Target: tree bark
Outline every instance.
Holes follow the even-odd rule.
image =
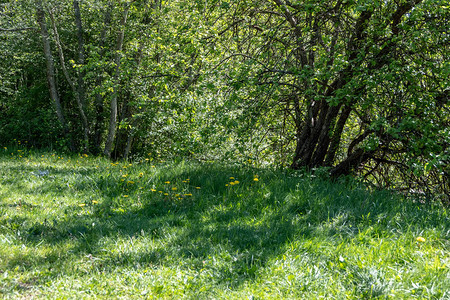
[[[101,153],[101,145],[103,141],[104,119],[105,121],[104,110],[104,100],[101,94],[98,91],[95,95],[95,114],[94,137],[93,136],[95,150]],[[107,8],[105,13],[104,24],[100,37],[99,46],[100,50],[99,53],[99,57],[103,57],[105,53],[105,47],[104,47],[106,40],[106,34],[111,22],[111,14],[113,7],[113,3],[114,2],[110,1]],[[95,86],[97,87],[101,85],[102,81],[101,70],[98,70],[95,82]]]
[[[80,114],[83,127],[83,133],[84,137],[83,146],[83,151],[88,152],[89,150],[89,134],[87,117],[86,117],[83,106],[80,96],[79,91],[76,87],[75,84],[71,78],[65,65],[65,60],[64,55],[55,21],[54,17],[50,12],[50,17],[51,19],[55,37],[55,41],[57,46],[58,51],[61,65],[62,69],[67,81],[73,92]]]
[[[81,14],[78,0],[74,0],[73,2],[75,21],[77,29],[78,45],[78,64],[84,66],[85,62],[84,40],[83,35],[84,31],[82,25]],[[84,80],[85,72],[81,69],[78,74],[77,86],[78,92],[79,97],[82,105],[85,106],[86,104],[86,92]]]
[[[43,44],[44,53],[46,61],[46,71],[49,88],[50,95],[54,105],[58,119],[62,127],[63,131],[63,134],[66,138],[68,135],[68,129],[61,104],[59,96],[55,79],[54,63],[50,45],[49,36],[47,27],[45,19],[45,14],[41,0],[36,0],[36,19],[39,25]],[[73,152],[75,148],[72,141],[70,141],[70,147]]]
[[[116,67],[114,78],[114,89],[111,101],[110,116],[107,139],[105,144],[104,155],[110,158],[116,131],[117,121],[118,93],[120,72],[121,54],[122,50],[126,24],[129,10],[130,6],[130,3],[126,3],[124,13],[121,22],[121,28],[118,35],[116,53],[115,61]]]

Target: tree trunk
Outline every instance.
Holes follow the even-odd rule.
[[[56,84],[53,57],[51,51],[48,31],[45,19],[45,14],[41,0],[36,0],[36,19],[40,27],[40,31],[43,43],[44,53],[46,60],[46,71],[49,88],[50,95],[54,105],[58,119],[62,127],[63,131],[63,134],[66,138],[68,135],[68,129],[66,121],[63,112]],[[71,139],[70,144],[70,149],[74,152],[75,148],[72,140]]]
[[[105,121],[104,110],[104,106],[103,102],[104,100],[102,96],[99,92],[95,92],[95,117],[94,134],[94,138],[93,136],[95,150],[99,153],[101,152],[101,145],[103,141],[104,119]],[[103,57],[105,53],[105,47],[104,47],[106,40],[106,34],[111,22],[111,14],[113,7],[113,3],[111,0],[108,4],[108,7],[105,13],[104,26],[100,36],[99,47],[100,48],[99,57]],[[102,82],[101,70],[98,70],[95,82],[95,87],[101,86]]]
[[[84,42],[83,33],[84,33],[82,25],[81,14],[78,0],[74,0],[73,3],[74,8],[75,22],[77,27],[78,47],[78,64],[84,66],[85,62],[84,47]],[[82,106],[86,107],[86,90],[84,81],[85,73],[83,70],[80,70],[78,74],[77,87],[78,93]]]
[[[118,105],[117,101],[118,97],[119,82],[120,72],[121,52],[122,50],[125,31],[125,27],[129,10],[130,4],[126,2],[125,6],[125,10],[121,22],[121,29],[118,36],[116,58],[115,56],[116,69],[113,81],[114,81],[114,89],[111,101],[110,114],[108,133],[107,139],[105,145],[104,153],[107,157],[111,157],[111,152],[115,136],[117,123],[117,109]]]
[[[52,22],[55,38],[55,40],[58,50],[62,69],[68,83],[72,90],[75,97],[81,118],[83,129],[84,140],[83,143],[83,151],[88,152],[89,150],[89,136],[88,123],[87,118],[85,114],[82,102],[80,98],[79,90],[77,90],[75,84],[71,78],[65,65],[64,53],[63,52],[60,40],[59,35],[54,17],[50,12],[50,17]]]

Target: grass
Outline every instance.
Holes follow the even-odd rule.
[[[181,162],[152,164],[149,160],[113,163],[104,159],[81,156],[62,156],[55,153],[28,152],[24,149],[0,149],[0,298],[36,298],[219,299],[450,299],[450,289],[450,226],[448,210],[436,204],[414,203],[385,191],[370,192],[362,185],[350,180],[335,183],[298,172]]]

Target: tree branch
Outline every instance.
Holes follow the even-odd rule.
[[[33,30],[37,31],[38,29],[34,27],[24,27],[22,28],[0,28],[0,32],[13,32],[20,31]]]

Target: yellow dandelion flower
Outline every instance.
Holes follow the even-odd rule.
[[[254,181],[259,181],[259,179],[255,177],[253,180]]]
[[[144,160],[149,161],[149,159],[147,158]]]
[[[98,201],[94,200],[92,200],[92,204],[98,204]]]
[[[234,184],[239,184],[240,183],[237,179],[236,181],[235,179]]]
[[[125,196],[125,198],[130,196],[126,195],[123,195],[124,198]]]
[[[177,187],[172,187],[172,190],[175,191],[177,190]]]
[[[230,184],[225,184],[226,187],[230,186],[228,185]]]
[[[168,193],[164,193],[165,197],[166,196],[170,195]]]
[[[231,180],[232,180],[236,179],[233,177],[228,178]]]
[[[84,203],[82,203],[77,206],[82,207],[86,206],[86,204]]]
[[[415,239],[419,242],[425,242],[426,240],[426,239],[420,236]]]
[[[170,181],[165,181],[165,184],[170,184]]]
[[[156,189],[151,189],[152,192],[156,192]]]
[[[196,189],[201,189],[201,187],[196,187]]]
[[[122,177],[127,177],[128,175],[129,174],[126,174],[122,175]]]
[[[127,181],[127,184],[134,184],[134,181]]]
[[[232,186],[236,184],[234,182],[230,182],[230,183],[228,184]]]
[[[175,194],[175,197],[179,197],[181,195],[179,194]]]
[[[187,181],[185,180],[181,181],[184,183],[187,183]]]
[[[163,191],[158,191],[159,193],[163,193]]]
[[[145,174],[141,172],[140,174],[139,172],[139,177],[143,177],[144,175]]]
[[[188,194],[184,194],[184,196],[192,196],[192,194],[190,193]]]

